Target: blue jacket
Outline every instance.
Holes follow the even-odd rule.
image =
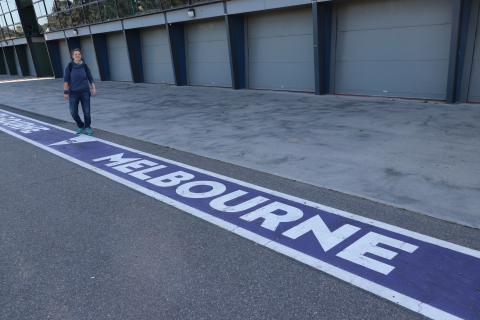
[[[64,74],[64,82],[67,82],[69,85],[69,90],[71,94],[87,92],[91,91],[90,90],[90,84],[94,83],[94,81],[90,71],[87,65],[82,61],[82,63],[78,64],[72,61],[65,67]]]

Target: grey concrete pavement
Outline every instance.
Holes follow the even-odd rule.
[[[308,94],[252,91],[235,91],[228,89],[104,82],[98,85],[98,97],[93,99],[93,126],[101,129],[243,166],[400,207],[469,226],[480,228],[480,105],[452,105],[414,101],[328,96],[316,96]],[[66,104],[63,100],[60,80],[39,80],[33,81],[0,83],[0,103],[60,119],[71,121]]]

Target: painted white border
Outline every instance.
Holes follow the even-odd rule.
[[[434,307],[349,272],[307,255],[301,252],[276,242],[213,216],[209,214],[167,197],[115,175],[57,151],[7,129],[0,127],[1,131],[43,149],[60,157],[149,196],[236,234],[310,266],[402,306],[416,312],[433,319],[462,319]],[[227,181],[261,191],[305,205],[352,219],[436,245],[475,257],[480,259],[480,252],[475,250],[414,232],[381,222],[367,218],[282,193],[191,166],[143,152],[135,149],[119,145],[96,137],[97,141],[169,163],[173,164]],[[22,118],[74,134],[74,132],[67,129],[15,113],[0,109],[0,111]]]

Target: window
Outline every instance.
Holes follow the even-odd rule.
[[[6,1],[0,1],[0,6],[4,14],[5,13],[6,13],[10,11],[9,9]]]
[[[40,28],[40,32],[42,33],[49,32],[48,19],[47,17],[42,17],[38,19],[38,23]]]
[[[50,16],[47,17],[47,11],[50,15],[57,11],[53,0],[46,0],[46,2],[43,1],[33,0],[38,2],[33,4],[36,16],[37,16],[39,28],[40,33],[50,32],[56,30],[55,26],[51,24],[52,17]],[[56,19],[56,17],[52,19]],[[48,8],[45,7],[48,6]]]
[[[6,0],[6,1],[8,4],[8,6],[10,10],[14,10],[17,9],[16,5],[15,0]]]
[[[202,3],[215,1],[217,0],[31,0],[33,4],[40,28],[42,33],[55,31],[90,24],[105,22],[144,13],[182,7],[195,3]],[[12,27],[9,32],[19,33],[21,28],[17,10],[9,7],[11,2],[13,6],[16,0],[0,0],[0,8],[6,8],[7,12],[5,16],[6,24],[6,28]]]
[[[59,24],[61,27],[62,28],[66,28],[72,26],[72,22],[70,9],[65,11],[59,12],[58,15]]]
[[[19,10],[16,10],[11,12],[13,23],[16,24],[20,23],[20,17],[18,11]]]
[[[154,10],[158,10],[162,9],[162,1],[160,0],[137,0],[136,3],[136,12],[139,13],[146,12]]]
[[[18,24],[14,26],[14,32],[16,37],[24,37],[25,35],[23,28],[21,24]]]
[[[38,3],[34,3],[33,6],[35,13],[35,14],[37,18],[43,15],[42,14],[42,13],[39,7],[39,4]]]
[[[9,12],[4,15],[7,25],[12,25],[13,23],[11,16],[11,15]]]
[[[187,0],[170,0],[165,2],[169,2],[169,7],[171,8],[185,6],[189,4],[189,1]]]
[[[99,5],[102,16],[104,21],[112,20],[113,19],[117,19],[118,17],[115,0],[102,0],[104,1],[99,1],[98,5]]]
[[[68,0],[56,0],[56,6],[60,12],[61,11],[71,8]]]
[[[4,17],[4,15],[0,14],[0,24],[1,34],[3,34],[3,39],[9,39],[9,31],[6,24]]]
[[[52,0],[45,0],[44,5],[45,3],[46,13],[48,15],[53,13],[57,11],[57,9],[54,1]]]
[[[54,31],[61,30],[62,28],[59,17],[57,14],[53,14],[47,17],[49,31]]]
[[[10,34],[10,30],[7,28],[6,28],[1,31],[3,31],[4,39],[7,40],[7,39],[11,39],[13,37]]]
[[[127,17],[133,15],[133,1],[131,0],[117,0],[117,4],[118,12],[119,17]]]
[[[94,2],[89,4],[84,7],[84,11],[86,20],[87,23],[91,23],[91,24],[99,22],[101,22],[102,19],[99,6],[98,7],[98,3]]]
[[[78,7],[71,9],[71,19],[74,27],[75,26],[80,26],[85,24],[85,18],[83,12],[82,7]]]
[[[46,14],[46,13],[43,1],[39,2],[34,4],[34,9],[37,17],[45,16]]]

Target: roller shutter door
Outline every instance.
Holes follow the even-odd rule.
[[[224,20],[213,20],[205,22],[188,24],[186,27],[187,61],[188,82],[192,85],[231,87],[231,73],[230,68],[226,28]]]
[[[94,48],[93,43],[90,37],[81,37],[80,40],[80,44],[82,52],[82,55],[85,62],[88,66],[91,71],[92,75],[95,80],[100,80],[100,76],[98,67]]]
[[[130,68],[130,64],[128,56],[128,52],[125,38],[122,32],[107,34],[107,41],[109,61],[111,80],[116,81],[132,81],[132,77]]]
[[[249,87],[256,89],[268,89],[313,92],[315,87],[313,48],[313,26],[311,8],[301,8],[278,11],[248,16],[248,71]]]
[[[446,93],[451,33],[452,0],[377,0],[375,1],[355,1],[339,4],[337,8],[337,24],[335,80],[335,93],[350,94],[440,99],[446,99]]]
[[[67,42],[66,40],[59,40],[59,48],[62,65],[62,71],[63,73],[67,65],[71,60],[71,58]]]
[[[141,31],[142,55],[144,71],[144,81],[148,83],[167,83],[174,84],[174,76],[170,50],[168,36],[165,28],[149,28]]]

